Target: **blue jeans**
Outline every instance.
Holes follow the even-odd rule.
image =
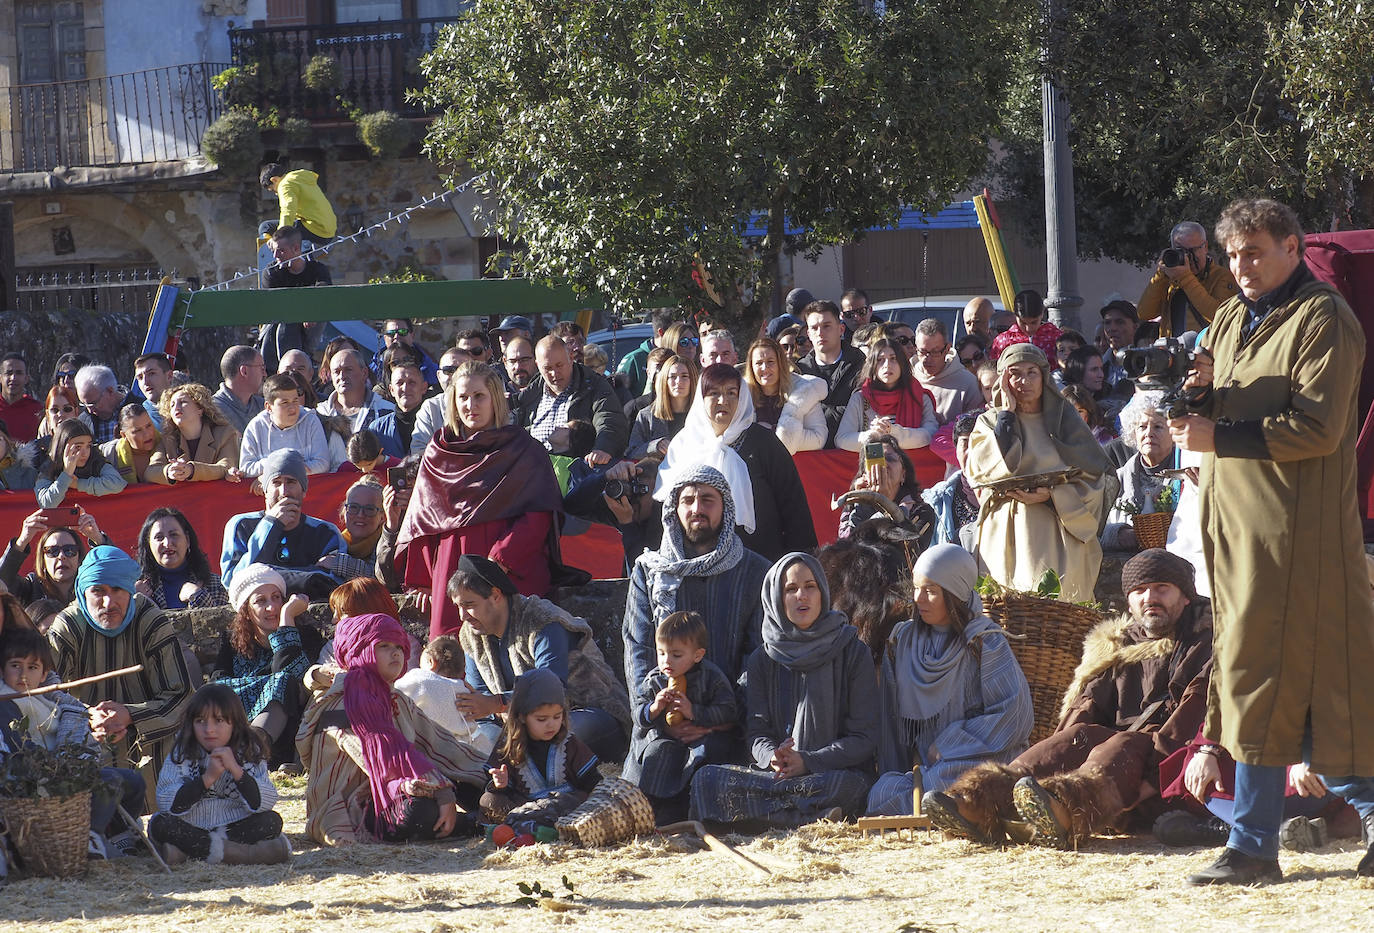
[[[1323,779],[1332,792],[1344,798],[1359,814],[1362,820],[1368,819],[1374,812],[1374,778],[1353,776],[1334,777],[1323,775]],[[1374,844],[1374,839],[1370,839],[1371,844]]]
[[[91,829],[107,837],[119,834],[126,829],[123,820],[116,815],[117,805],[121,804],[132,817],[141,816],[145,809],[145,780],[137,770],[108,767],[99,770],[100,778],[105,787],[99,788],[92,794],[91,809]]]
[[[588,747],[600,760],[610,763],[620,763],[624,761],[629,743],[623,727],[613,716],[604,710],[592,708],[575,708],[570,711],[569,731]]]

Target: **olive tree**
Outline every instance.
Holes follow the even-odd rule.
[[[903,204],[937,211],[986,166],[989,137],[996,135],[1009,43],[1005,0],[891,0],[875,12],[859,0],[700,0],[685,4],[640,0],[480,0],[423,61],[426,104],[439,113],[429,132],[426,151],[449,175],[476,175],[494,208],[493,227],[523,246],[515,260],[525,275],[568,283],[629,310],[656,304],[707,308],[740,332],[756,326],[771,294],[778,255],[785,249],[810,254],[896,220]],[[754,211],[766,217],[764,236],[747,237],[744,225]]]

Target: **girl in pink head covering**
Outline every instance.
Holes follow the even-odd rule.
[[[322,844],[345,844],[373,839],[398,842],[438,838],[475,830],[475,820],[457,809],[454,789],[460,784],[485,785],[484,756],[423,716],[411,700],[392,688],[407,668],[410,641],[398,621],[389,615],[367,614],[341,619],[334,633],[335,655],[343,672],[314,668],[308,678],[316,693],[296,741],[303,762],[311,777],[307,789],[307,832]]]

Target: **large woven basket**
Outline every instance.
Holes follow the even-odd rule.
[[[26,870],[32,874],[61,878],[72,877],[86,872],[90,824],[90,804],[91,792],[87,790],[65,798],[0,798],[0,816]]]
[[[1131,515],[1132,522],[1140,549],[1165,548],[1167,541],[1167,535],[1173,518],[1174,512],[1155,512],[1144,514]]]
[[[1007,595],[983,598],[984,612],[1008,632],[1011,648],[1029,684],[1034,710],[1034,725],[1030,740],[1032,744],[1050,735],[1058,723],[1060,706],[1080,659],[1086,633],[1102,619],[1096,610],[1057,600],[1021,595]]]

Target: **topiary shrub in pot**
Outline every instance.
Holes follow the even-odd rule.
[[[359,138],[374,157],[385,159],[399,156],[413,138],[412,126],[397,114],[390,111],[376,111],[360,116],[357,121]]]
[[[231,110],[223,115],[207,128],[201,139],[201,148],[204,156],[229,175],[241,175],[254,173],[262,161],[264,149],[257,119],[252,115],[243,111]]]

